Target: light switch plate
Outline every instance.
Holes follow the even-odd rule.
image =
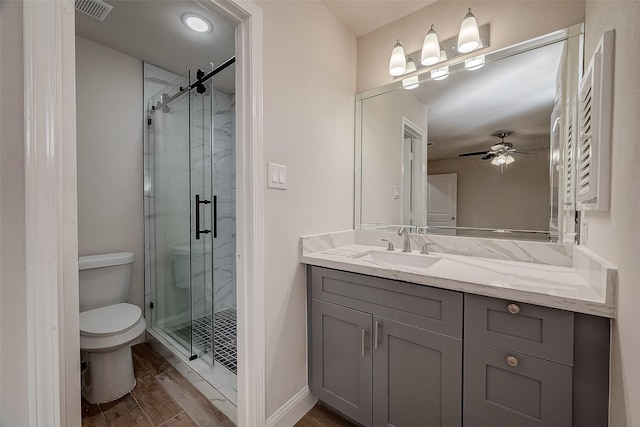
[[[287,188],[287,168],[285,165],[281,165],[273,163],[268,163],[267,172],[267,187],[270,188],[286,190]]]

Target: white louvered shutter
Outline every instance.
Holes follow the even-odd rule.
[[[611,170],[610,161],[612,92],[613,86],[613,31],[608,31],[602,37],[591,60],[588,65],[580,82],[578,94],[578,151],[576,169],[576,197],[579,210],[602,210],[609,210],[610,175]]]

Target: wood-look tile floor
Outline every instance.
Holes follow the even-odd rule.
[[[357,426],[319,403],[318,403],[297,423],[296,423],[294,427],[357,427]]]
[[[130,393],[115,401],[98,405],[91,404],[82,399],[82,427],[92,427],[114,426],[119,427],[139,426],[206,427],[218,427],[235,426],[235,424],[218,409],[146,342],[132,347],[134,370],[137,381],[136,387]],[[294,427],[355,427],[355,425],[321,405],[315,405]]]
[[[146,342],[132,347],[134,370],[137,381],[136,387],[128,394],[116,401],[98,405],[91,404],[82,399],[82,426],[151,426],[202,427],[235,426],[235,424],[218,409]]]

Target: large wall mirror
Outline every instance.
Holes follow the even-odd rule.
[[[450,61],[447,79],[432,80],[428,71],[418,75],[419,85],[410,89],[403,87],[402,78],[390,85],[360,94],[356,97],[356,227],[362,229],[382,229],[409,225],[419,232],[480,237],[498,237],[574,243],[577,235],[573,163],[575,159],[576,93],[582,66],[582,24],[494,52],[484,52],[485,65],[473,70],[465,69],[464,64]]]

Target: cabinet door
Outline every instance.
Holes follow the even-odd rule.
[[[530,427],[566,427],[572,425],[572,369],[568,366],[465,339],[464,388],[464,410],[477,415],[491,423],[505,426]]]
[[[366,426],[370,426],[372,419],[372,359],[370,342],[372,315],[333,304],[313,299],[312,303],[311,330],[311,363],[312,367],[311,390],[323,402],[352,419]]]
[[[374,316],[374,426],[379,427],[452,427],[461,425],[462,379],[462,344],[461,340]]]

